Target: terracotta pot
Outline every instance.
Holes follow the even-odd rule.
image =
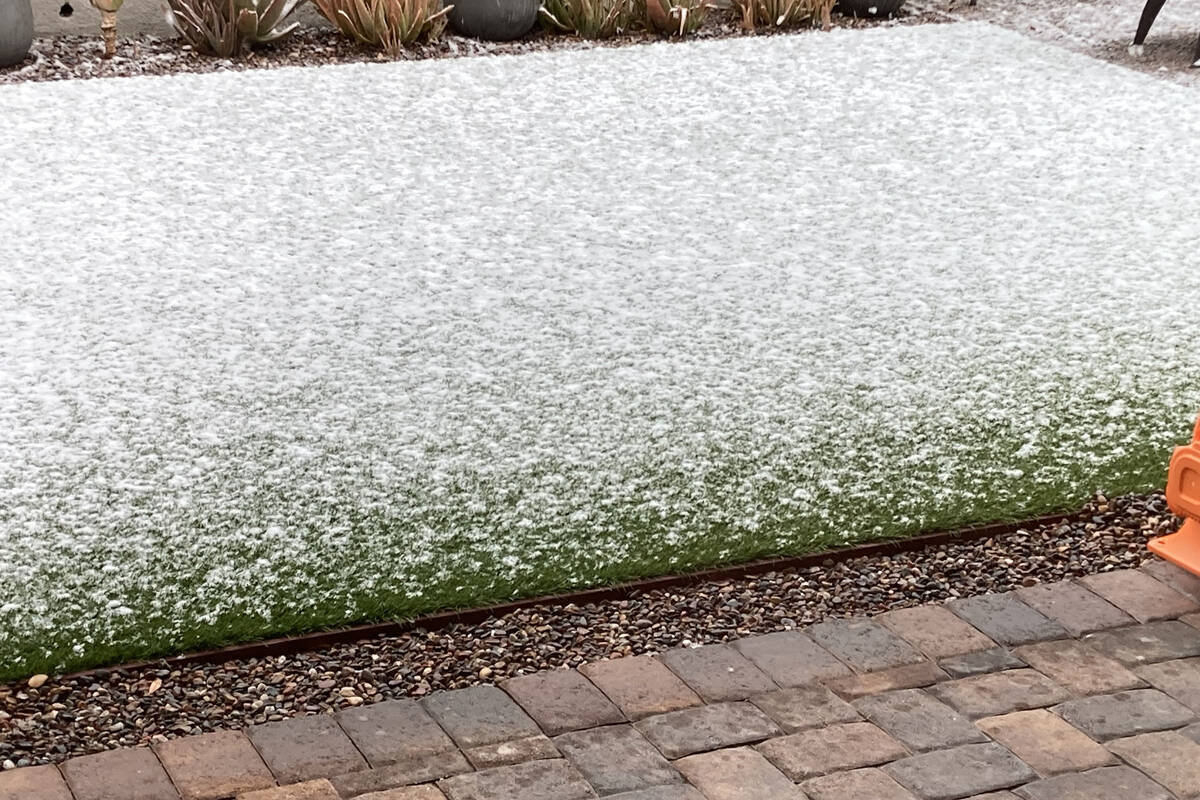
[[[33,38],[33,14],[30,0],[0,0],[0,67],[15,65],[23,61],[26,57]]]
[[[447,4],[453,5],[449,13],[449,23],[454,30],[462,35],[485,40],[504,41],[519,38],[531,30],[536,21],[541,2],[537,0],[447,0]]]

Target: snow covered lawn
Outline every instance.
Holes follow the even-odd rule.
[[[1073,506],[1099,486],[1115,492],[1159,486],[1170,445],[1185,438],[1200,400],[1199,248],[1200,100],[1193,89],[1160,82],[983,25],[956,24],[484,59],[0,87],[0,661],[0,677],[71,668],[274,633],[432,609]],[[113,131],[111,148],[80,149]]]

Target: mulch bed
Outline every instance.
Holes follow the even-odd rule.
[[[73,756],[162,739],[336,710],[361,704],[502,680],[514,675],[606,658],[657,652],[682,645],[720,642],[747,635],[797,628],[831,616],[866,614],[1139,565],[1148,559],[1145,541],[1178,525],[1160,494],[1107,499],[1099,495],[1071,520],[988,540],[944,545],[892,556],[860,558],[844,562],[643,593],[630,599],[577,606],[537,606],[475,624],[382,637],[292,656],[170,669],[151,666],[96,676],[51,679],[35,690],[24,683],[0,687],[0,764],[5,768],[58,761]]]

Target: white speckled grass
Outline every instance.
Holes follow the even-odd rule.
[[[0,87],[0,242],[0,677],[67,669],[251,637],[501,598],[1074,506],[1099,486],[1118,493],[1159,485],[1169,445],[1185,437],[1200,394],[1197,248],[1200,103],[1193,89],[1153,81],[983,25],[920,27],[482,59]],[[80,149],[116,131],[110,149]]]

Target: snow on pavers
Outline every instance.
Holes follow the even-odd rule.
[[[1158,465],[1200,401],[1200,349],[1194,345],[1199,155],[1200,109],[1193,89],[1162,83],[982,25],[950,25],[449,61],[0,87],[0,555],[0,676],[264,632],[404,612],[845,540],[1034,511],[1159,480]]]

